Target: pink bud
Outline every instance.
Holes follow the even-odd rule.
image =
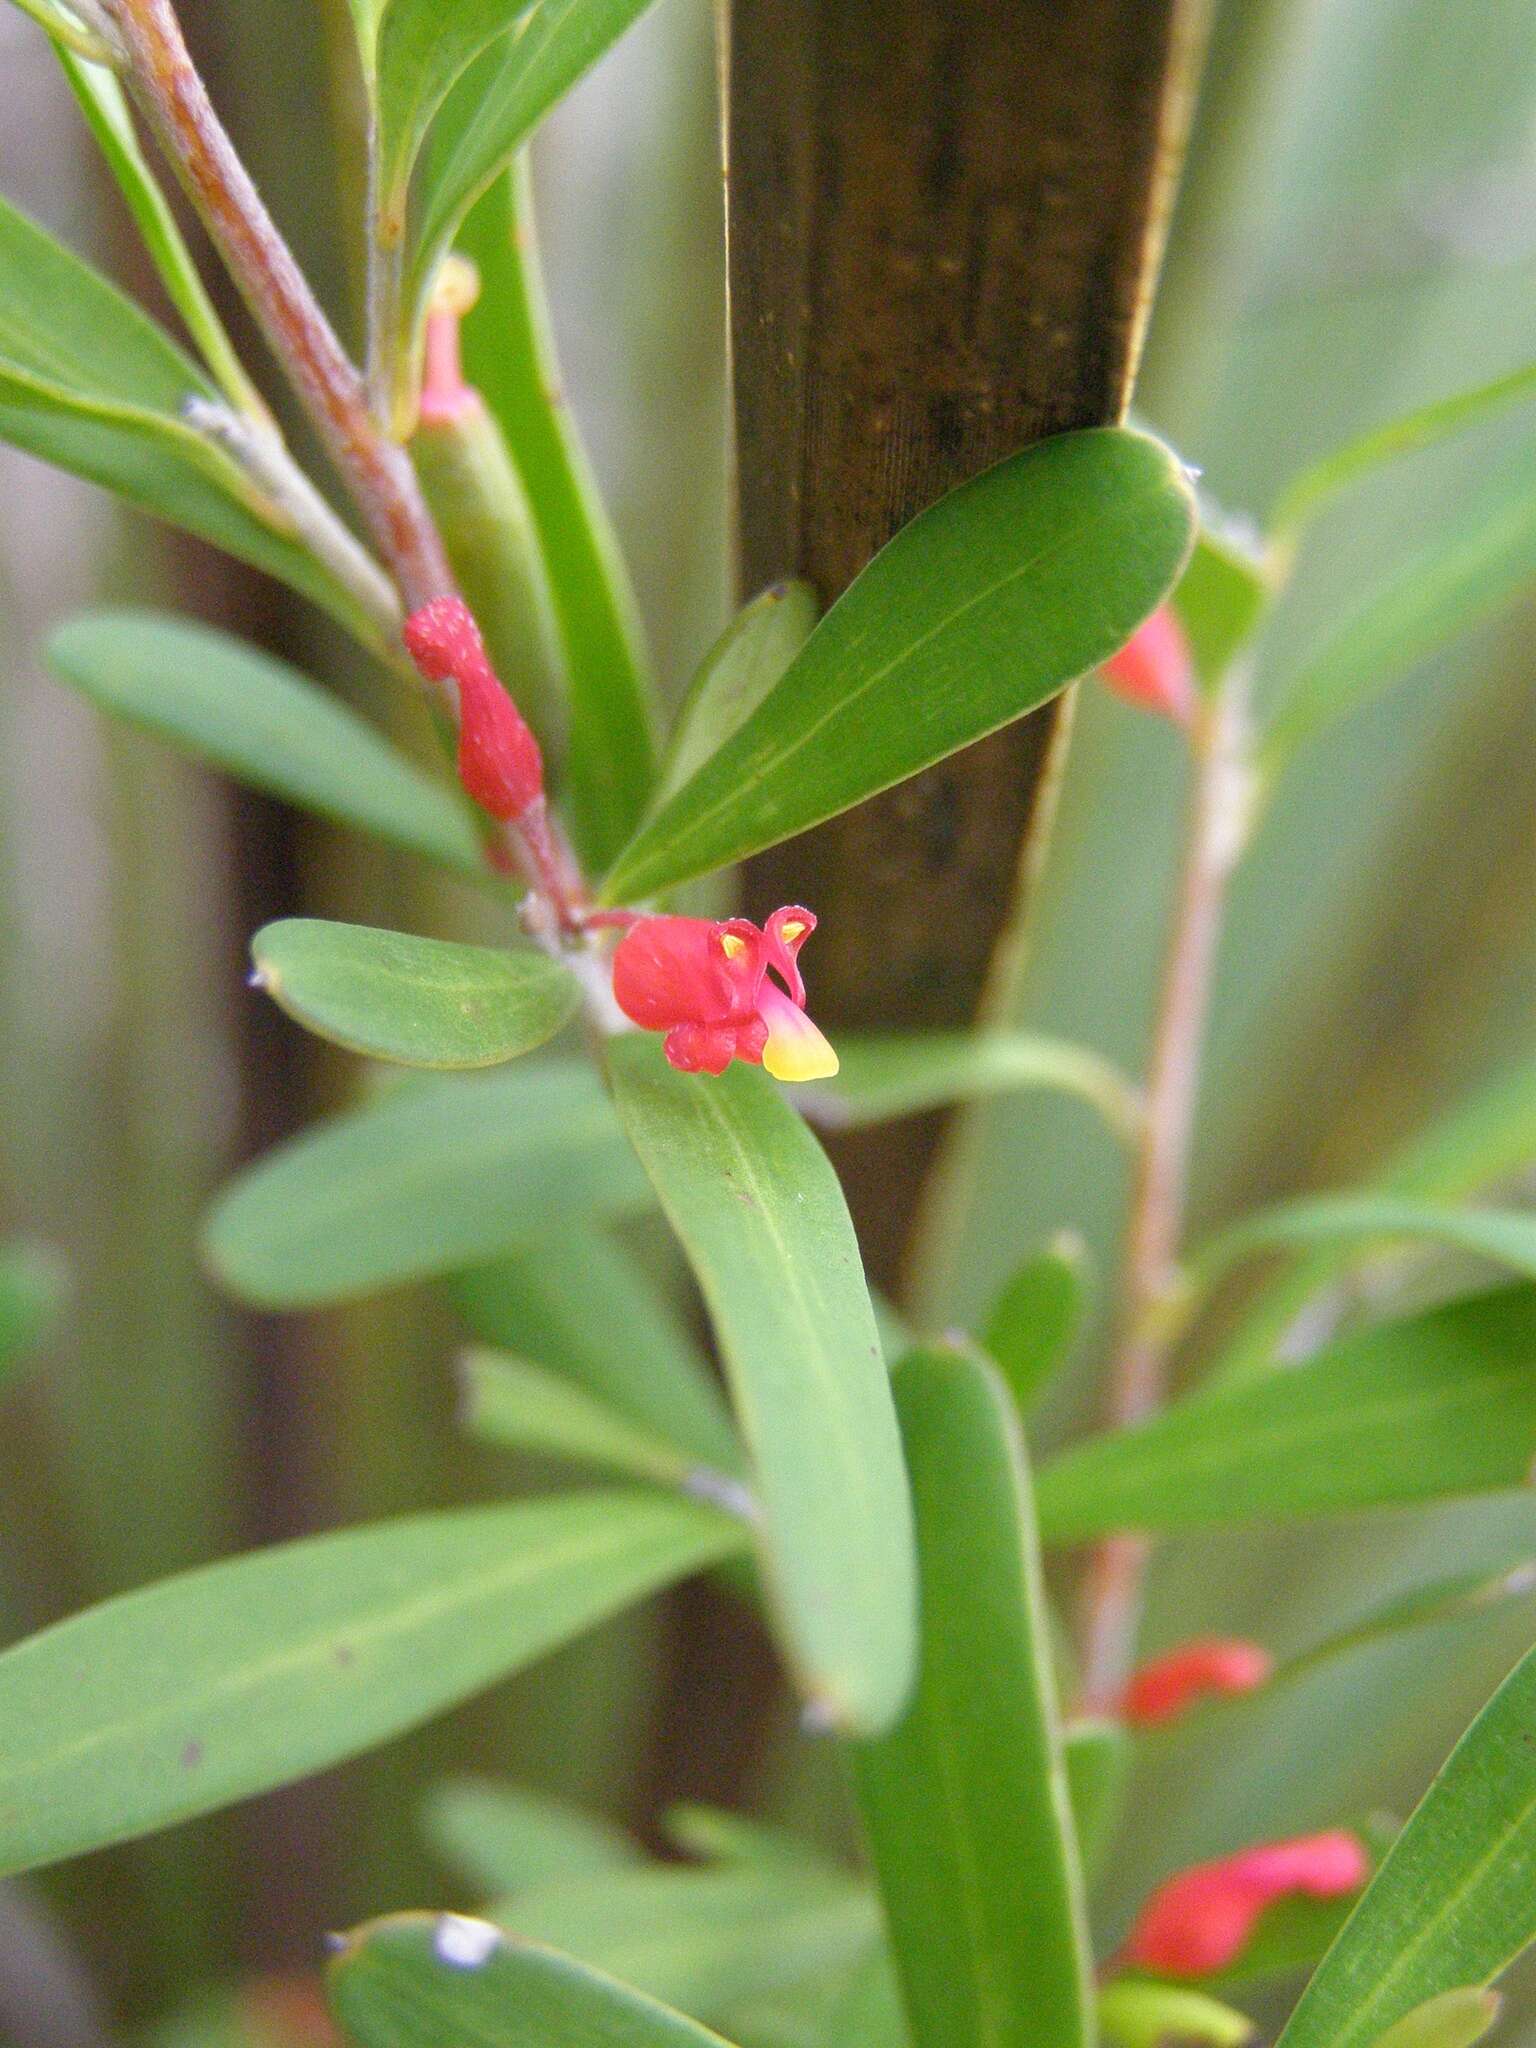
[[[410,616],[404,627],[404,643],[421,674],[433,682],[453,681],[458,688],[460,781],[470,796],[492,816],[505,820],[519,817],[544,794],[542,760],[537,741],[490,666],[480,632],[466,604],[455,596],[435,599]]]
[[[473,265],[456,253],[445,260],[428,304],[424,337],[424,372],[419,405],[419,419],[426,426],[451,426],[480,409],[483,402],[478,392],[464,380],[461,355],[461,323],[479,296],[479,279]]]
[[[1190,723],[1196,703],[1194,667],[1186,635],[1172,608],[1166,603],[1145,620],[1129,640],[1101,666],[1101,675],[1117,695],[1133,705],[1167,717],[1181,725]]]
[[[1333,1830],[1284,1842],[1257,1846],[1225,1859],[1194,1867],[1165,1883],[1146,1902],[1120,1955],[1123,1962],[1174,1979],[1200,1977],[1225,1969],[1240,1957],[1264,1911],[1277,1900],[1292,1893],[1326,1899],[1357,1891],[1369,1877],[1369,1858],[1359,1839],[1346,1831]]]
[[[1129,1679],[1122,1702],[1122,1714],[1131,1725],[1144,1728],[1179,1718],[1196,1700],[1209,1695],[1242,1695],[1266,1683],[1274,1666],[1269,1653],[1257,1644],[1237,1639],[1206,1639],[1188,1642],[1143,1665]]]

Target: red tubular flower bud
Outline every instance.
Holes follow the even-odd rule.
[[[504,821],[517,818],[543,795],[543,765],[537,741],[491,668],[480,632],[467,606],[458,597],[441,597],[415,612],[404,624],[404,641],[414,663],[428,680],[457,684],[459,713],[459,777],[468,794],[491,815]]]
[[[1122,1702],[1122,1715],[1134,1727],[1154,1726],[1177,1718],[1199,1699],[1213,1694],[1230,1696],[1247,1693],[1266,1683],[1274,1666],[1269,1653],[1257,1644],[1237,1639],[1205,1639],[1186,1643],[1143,1665],[1129,1679]]]
[[[1193,662],[1186,635],[1173,609],[1166,603],[1145,620],[1129,640],[1102,666],[1101,675],[1115,693],[1134,706],[1162,715],[1186,726],[1194,714],[1196,692]]]
[[[1240,1957],[1266,1908],[1292,1893],[1326,1899],[1359,1890],[1369,1875],[1369,1858],[1360,1840],[1348,1831],[1333,1830],[1249,1849],[1228,1858],[1189,1869],[1162,1886],[1146,1902],[1120,1955],[1123,1962],[1164,1977],[1195,1978],[1225,1969]]]
[[[620,1008],[636,1025],[665,1032],[664,1053],[680,1071],[720,1074],[733,1059],[764,1066],[777,1079],[798,1082],[827,1077],[837,1072],[837,1054],[805,1013],[805,988],[797,963],[798,951],[817,923],[813,913],[791,905],[773,914],[761,929],[745,918],[720,921],[674,916],[640,917],[630,925],[613,958],[614,994]]]

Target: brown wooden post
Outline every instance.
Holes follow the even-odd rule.
[[[942,493],[1034,438],[1123,416],[1149,300],[1204,6],[1183,0],[730,0],[727,93],[729,255],[743,593],[800,573],[830,602],[900,526]],[[749,911],[808,900],[823,920],[809,963],[817,1019],[829,1029],[962,1026],[974,1015],[1012,897],[1044,758],[1059,711],[1053,707],[748,866]],[[943,1124],[929,1116],[840,1141],[839,1158],[873,1275],[890,1285]]]

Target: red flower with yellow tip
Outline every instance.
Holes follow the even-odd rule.
[[[665,1032],[664,1055],[677,1070],[720,1075],[733,1059],[764,1066],[777,1080],[800,1083],[828,1077],[838,1070],[837,1054],[805,1012],[806,990],[797,962],[798,951],[817,924],[814,914],[797,906],[785,906],[760,927],[743,918],[718,921],[671,915],[639,917],[626,931],[613,960],[613,993],[623,1014],[643,1028]]]

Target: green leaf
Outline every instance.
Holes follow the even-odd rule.
[[[689,1331],[632,1258],[604,1233],[569,1218],[493,1264],[459,1275],[453,1283],[459,1306],[474,1333],[491,1346],[533,1357],[567,1375],[595,1398],[690,1452],[697,1463],[734,1475],[744,1471],[742,1452],[713,1373]]]
[[[205,1225],[204,1251],[213,1272],[238,1298],[269,1308],[302,1308],[343,1301],[483,1260],[538,1233],[560,1216],[612,1213],[643,1204],[646,1190],[595,1078],[581,1063],[548,1061],[488,1077],[422,1078],[280,1146],[232,1181],[217,1200]]]
[[[1517,468],[1496,475],[1471,501],[1458,497],[1454,518],[1432,543],[1405,558],[1400,556],[1311,657],[1276,686],[1276,711],[1260,747],[1260,772],[1272,781],[1299,750],[1341,717],[1358,709],[1448,640],[1498,611],[1536,580],[1536,487],[1523,460]]]
[[[1497,1993],[1481,1987],[1461,1987],[1437,1995],[1399,2020],[1380,2037],[1374,2048],[1470,2048],[1488,2032],[1499,2017],[1502,2001]]]
[[[1063,1760],[1081,1864],[1090,1881],[1101,1869],[1118,1821],[1132,1761],[1132,1741],[1125,1724],[1117,1720],[1093,1717],[1067,1722],[1062,1731]]]
[[[1392,1848],[1306,1990],[1281,2037],[1282,2048],[1365,2048],[1403,2016],[1444,1991],[1488,1984],[1536,1937],[1536,1896],[1529,1879],[1536,1855],[1536,1651],[1526,1655],[1464,1734]]]
[[[145,247],[167,293],[230,405],[270,426],[268,411],[238,358],[202,280],[163,191],[143,155],[125,95],[114,72],[58,44],[55,50],[87,121],[131,213]]]
[[[381,218],[389,223],[389,235],[404,234],[407,194],[416,160],[432,120],[458,79],[480,55],[530,13],[530,0],[387,0],[377,22],[376,49],[377,159]]]
[[[1220,683],[1235,656],[1254,636],[1273,598],[1263,561],[1252,542],[1202,504],[1200,528],[1188,563],[1171,599],[1172,606],[1184,630],[1201,688],[1210,692]]]
[[[383,1742],[533,1660],[661,1586],[727,1556],[741,1538],[731,1520],[695,1504],[637,1490],[415,1517],[306,1540],[208,1566],[94,1608],[0,1653],[0,1873],[11,1874],[148,1832],[288,1783]]]
[[[67,1294],[67,1273],[58,1255],[51,1248],[30,1241],[14,1240],[0,1247],[0,1384],[44,1340],[58,1318]]]
[[[1002,1372],[1021,1418],[1027,1418],[1053,1374],[1063,1366],[1083,1317],[1087,1261],[1086,1246],[1074,1232],[1062,1232],[1020,1264],[993,1304],[982,1336],[983,1347]]]
[[[545,302],[527,161],[521,159],[511,177],[489,194],[466,224],[464,245],[482,274],[482,297],[464,324],[465,368],[501,425],[527,489],[563,654],[570,699],[570,726],[560,797],[578,852],[589,869],[605,867],[638,823],[651,794],[654,763],[651,688],[644,638],[629,579],[567,403],[558,402],[562,382]],[[553,19],[542,12],[528,22],[514,47],[531,51]]]
[[[761,1861],[704,1868],[655,1864],[558,1881],[523,1892],[496,1913],[521,1936],[567,1950],[637,1989],[719,2025],[733,2006],[850,1965],[875,1942],[879,1928],[879,1911],[869,1887],[841,1869]]]
[[[744,858],[875,794],[1025,713],[1113,653],[1165,595],[1188,554],[1195,515],[1184,474],[1166,447],[1124,428],[1065,434],[1032,446],[950,493],[899,533],[837,601],[761,705],[690,781],[653,814],[621,856],[605,887],[608,901],[631,901]]]
[[[1123,1528],[1163,1531],[1255,1518],[1284,1520],[1524,1486],[1536,1447],[1536,1287],[1522,1285],[1453,1302],[1416,1317],[1375,1327],[1333,1343],[1305,1365],[1249,1384],[1195,1395],[1141,1426],[1089,1439],[1057,1458],[1039,1475],[1038,1500],[1046,1540],[1070,1544]]]
[[[1048,1645],[1048,1625],[1023,1444],[1008,1396],[993,1369],[977,1353],[914,1351],[893,1376],[915,1499],[923,1612],[920,1677],[909,1712],[889,1735],[856,1751],[855,1778],[916,2048],[1082,2048],[1091,2041],[1091,1968]]]
[[[1471,1618],[1512,1600],[1528,1597],[1536,1590],[1536,1559],[1530,1559],[1497,1573],[1467,1572],[1417,1588],[1376,1605],[1359,1619],[1301,1651],[1278,1662],[1268,1684],[1272,1685],[1298,1679],[1325,1663],[1416,1628]]]
[[[836,1867],[815,1845],[736,1811],[692,1802],[684,1802],[668,1808],[662,1817],[662,1829],[671,1844],[690,1857],[712,1864],[738,1864],[827,1872]]]
[[[654,1037],[633,1035],[613,1041],[609,1060],[618,1110],[698,1279],[718,1337],[762,1513],[761,1541],[765,1576],[790,1657],[810,1698],[832,1723],[856,1731],[880,1730],[898,1715],[910,1687],[916,1650],[916,1595],[910,1505],[889,1384],[854,1234],[837,1178],[816,1140],[761,1069],[736,1064],[718,1079],[673,1072]]]
[[[1254,2037],[1256,2030],[1253,2020],[1199,1991],[1156,1982],[1122,1978],[1106,1986],[1099,1995],[1098,2016],[1102,2038],[1109,2048],[1167,2048],[1175,2042],[1179,2048],[1239,2048]]]
[[[1370,1192],[1389,1198],[1448,1204],[1462,1201],[1536,1161],[1536,1064],[1526,1059],[1500,1071],[1407,1144],[1373,1184]],[[1228,1384],[1268,1367],[1291,1322],[1308,1301],[1376,1248],[1369,1242],[1344,1238],[1316,1247],[1260,1292],[1209,1371],[1210,1382]]]
[[[545,116],[645,10],[651,0],[533,0],[516,34],[487,52],[453,92],[445,106],[420,180],[420,225],[411,254],[409,299],[418,319],[442,257],[451,246],[469,210],[526,145]]]
[[[801,1098],[821,1123],[834,1128],[857,1127],[947,1104],[1038,1087],[1056,1089],[1079,1097],[1096,1110],[1114,1134],[1127,1140],[1139,1130],[1142,1115],[1140,1092],[1113,1065],[1089,1049],[1072,1043],[1018,1032],[964,1033],[937,1032],[904,1036],[838,1037],[839,1073],[835,1079],[804,1088]]]
[[[377,51],[379,27],[389,0],[348,0],[365,86],[371,99],[376,94],[377,78]]]
[[[1366,1193],[1310,1198],[1283,1204],[1239,1220],[1197,1246],[1186,1264],[1186,1281],[1202,1295],[1232,1266],[1258,1252],[1328,1244],[1339,1239],[1376,1245],[1405,1240],[1421,1240],[1484,1258],[1530,1277],[1536,1277],[1536,1214],[1506,1210],[1455,1208]]]
[[[411,1914],[375,1922],[356,1931],[328,1967],[332,2010],[359,2048],[545,2048],[722,2048],[721,2038],[676,2013],[567,1958],[507,1936],[486,1923],[452,1915]]]
[[[817,614],[816,594],[807,583],[785,581],[763,592],[739,613],[705,657],[677,711],[659,766],[654,804],[665,800],[686,782],[745,721],[780,678],[815,626]]]
[[[581,996],[575,977],[558,962],[528,946],[498,950],[313,919],[287,919],[263,927],[251,942],[257,984],[288,1014],[320,1036],[366,1056],[423,1067],[466,1069],[500,1064],[544,1044],[570,1020]]]
[[[475,1778],[454,1778],[436,1784],[424,1801],[422,1819],[425,1836],[442,1861],[463,1875],[483,1898],[505,1897],[546,1881],[631,1865],[639,1860],[638,1845],[611,1823],[561,1800],[519,1786]]]
[[[476,1349],[461,1358],[459,1420],[468,1433],[482,1442],[603,1467],[668,1486],[683,1486],[694,1463],[677,1445],[629,1420],[556,1373],[509,1354]]]
[[[369,726],[287,665],[211,628],[145,610],[106,610],[79,615],[54,632],[46,649],[50,665],[101,709],[219,767],[243,783],[418,853],[482,882],[490,879],[470,809],[453,790],[430,780]]]
[[[1536,364],[1531,364],[1473,388],[1415,410],[1393,422],[1355,438],[1304,471],[1290,483],[1273,510],[1271,528],[1282,546],[1292,546],[1303,528],[1336,496],[1390,461],[1434,445],[1489,420],[1510,406],[1536,397]]]
[[[112,489],[146,511],[190,531],[282,580],[334,613],[361,641],[377,645],[373,620],[305,549],[287,537],[238,464],[182,417],[189,400],[220,403],[220,391],[164,333],[114,287],[4,201],[0,199],[0,439]]]

